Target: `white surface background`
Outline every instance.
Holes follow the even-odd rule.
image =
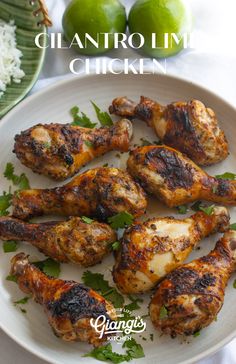
[[[186,50],[177,56],[167,60],[167,72],[189,79],[205,86],[217,93],[236,106],[236,43],[235,39],[236,33],[236,0],[188,0],[191,5],[194,18],[194,32],[198,40],[198,44],[195,50]],[[57,50],[47,49],[46,60],[38,82],[34,88],[34,91],[47,85],[68,74],[69,70],[68,66],[71,59],[79,56],[72,50]],[[16,344],[2,332],[0,332],[0,363],[5,364],[12,364],[16,362],[19,364],[44,364],[46,363],[30,354]],[[197,364],[236,364],[236,339],[223,349],[210,358],[203,360]],[[61,17],[65,7],[69,0],[47,0],[49,11],[53,21],[54,25],[51,31],[56,32],[61,32]],[[114,58],[139,58],[138,54],[131,50],[118,50],[109,53],[108,56]],[[128,11],[130,6],[134,1],[129,0],[122,0]],[[232,315],[235,315],[235,307],[232,307]]]

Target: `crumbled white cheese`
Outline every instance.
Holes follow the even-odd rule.
[[[7,23],[0,19],[0,99],[6,89],[6,86],[10,84],[12,81],[16,83],[20,83],[25,74],[23,70],[21,70],[21,62],[22,52],[17,48],[15,30],[16,32],[16,27],[13,21]]]

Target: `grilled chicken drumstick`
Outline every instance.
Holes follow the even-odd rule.
[[[124,119],[119,121],[111,127],[103,127],[95,129],[85,128],[77,126],[58,124],[39,124],[23,132],[15,137],[15,142],[14,151],[21,162],[26,166],[30,168],[35,172],[51,177],[57,180],[63,180],[74,175],[77,172],[85,165],[94,158],[112,150],[117,150],[127,152],[129,147],[129,142],[132,136],[132,123],[128,120]]]
[[[117,236],[113,229],[107,224],[94,221],[88,224],[78,217],[73,217],[65,221],[49,222],[37,224],[33,223],[30,224],[12,217],[5,216],[0,218],[0,240],[21,240],[29,242],[46,255],[60,262],[70,262],[87,267],[99,263],[110,251],[110,247],[111,243],[116,241]]]
[[[155,327],[164,333],[169,334],[174,337],[178,334],[192,335],[210,324],[215,319],[223,304],[224,300],[224,292],[229,278],[231,274],[236,268],[236,231],[228,231],[217,243],[215,248],[207,255],[188,264],[183,265],[170,273],[166,277],[158,286],[156,292],[151,301],[150,306],[150,317]]]
[[[126,211],[136,216],[142,215],[145,211],[147,203],[143,190],[138,184],[136,184],[127,172],[114,168],[105,168],[99,168],[91,169],[76,177],[70,182],[63,186],[50,189],[35,189],[20,191],[15,194],[13,198],[13,216],[24,220],[35,216],[55,214],[70,216],[91,216],[103,220],[120,212]]]
[[[192,100],[188,102],[176,102],[163,106],[156,102],[146,97],[142,96],[138,104],[124,97],[114,99],[109,109],[110,113],[114,113],[123,117],[136,117],[141,119],[154,129],[157,135],[165,144],[175,148],[186,154],[196,163],[200,165],[210,165],[223,160],[228,156],[228,144],[223,131],[219,128],[217,119],[213,110],[205,107],[203,103],[197,100]]]
[[[148,146],[136,148],[132,151],[128,160],[128,171],[143,187],[149,193],[153,194],[159,199],[163,201],[167,206],[172,207],[195,201],[200,199],[228,205],[236,205],[236,181],[230,181],[222,179],[218,179],[210,176],[188,158],[181,153],[169,147],[163,146]]]
[[[152,288],[168,273],[184,262],[192,250],[200,240],[207,236],[216,232],[225,232],[229,227],[229,215],[226,207],[215,207],[210,216],[203,212],[198,212],[190,217],[183,220],[178,220],[171,217],[159,218],[153,218],[146,221],[134,224],[126,230],[121,241],[121,248],[116,254],[116,262],[113,271],[113,278],[118,287],[122,292],[127,294],[144,292]]]
[[[116,320],[115,310],[112,304],[107,301],[97,293],[91,289],[83,285],[73,281],[66,281],[49,277],[43,273],[34,265],[29,263],[28,257],[24,253],[20,253],[11,259],[11,274],[15,276],[20,289],[27,294],[32,294],[34,300],[43,306],[49,322],[56,336],[61,338],[66,341],[84,341],[92,344],[98,346],[107,340],[105,333],[102,338],[99,338],[100,333],[95,330],[90,323],[90,319],[95,319],[102,315],[106,316],[107,322]]]

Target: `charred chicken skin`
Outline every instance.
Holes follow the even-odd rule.
[[[63,186],[50,189],[34,189],[21,191],[16,193],[13,198],[13,216],[24,220],[35,216],[55,214],[69,216],[90,216],[98,218],[98,220],[103,220],[125,210],[135,216],[139,216],[144,213],[147,205],[145,195],[141,187],[133,181],[131,177],[127,172],[114,168],[109,168],[103,167],[89,170],[76,177],[70,182]]]
[[[204,200],[229,205],[236,205],[236,181],[231,181],[215,178],[209,175],[188,158],[176,150],[165,146],[148,146],[144,147],[138,147],[131,152],[127,163],[128,167],[128,171],[141,185],[146,191],[154,195],[168,206],[173,207],[199,200]]]
[[[110,108],[110,112],[123,117],[135,117],[144,121],[155,130],[156,134],[163,143],[177,149],[184,153],[197,164],[202,165],[209,165],[220,162],[226,158],[228,154],[228,144],[223,131],[219,128],[217,119],[213,110],[207,107],[201,102],[197,100],[192,100],[188,102],[176,102],[163,106],[156,102],[146,97],[142,96],[138,104],[124,97],[114,99]]]
[[[94,129],[85,128],[68,124],[39,124],[23,132],[15,137],[15,142],[14,151],[21,162],[35,172],[45,175],[57,180],[63,180],[73,175],[94,158],[112,150],[117,150],[127,152],[129,148],[129,142],[132,136],[132,125],[129,120],[123,119],[118,122],[109,128],[105,127]]]
[[[11,261],[11,274],[15,276],[20,289],[27,294],[32,294],[33,299],[38,303],[42,305],[47,316],[49,322],[55,335],[66,341],[83,341],[98,346],[106,340],[106,335],[99,339],[99,335],[90,323],[90,319],[95,319],[102,315],[106,317],[107,321],[112,321],[116,320],[116,315],[114,306],[97,293],[91,289],[83,285],[73,281],[67,281],[50,277],[41,272],[37,267],[29,263],[28,257],[23,252],[13,257]]]
[[[65,221],[50,222],[37,224],[33,223],[27,223],[18,219],[5,216],[7,217],[0,217],[0,240],[6,240],[27,241],[39,249],[44,254],[60,262],[70,262],[87,267],[99,263],[110,251],[110,247],[111,243],[116,241],[116,234],[112,228],[107,224],[94,221],[88,224],[78,217],[73,217]]]
[[[121,248],[116,254],[116,262],[113,271],[113,277],[116,284],[121,291],[126,294],[141,293],[151,289],[168,273],[184,262],[192,250],[200,240],[207,236],[216,232],[225,232],[229,227],[229,214],[225,207],[215,207],[211,215],[202,212],[198,212],[190,217],[183,220],[178,220],[171,217],[159,218],[153,218],[146,221],[134,224],[126,230],[121,241]]]
[[[170,273],[166,277],[158,286],[150,304],[150,317],[155,327],[163,332],[174,337],[179,334],[192,335],[210,324],[215,319],[223,304],[224,300],[224,293],[229,277],[236,267],[236,231],[228,231],[217,243],[215,248],[207,255],[188,264],[183,265]]]

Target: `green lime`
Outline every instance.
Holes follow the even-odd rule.
[[[63,16],[62,23],[66,39],[70,42],[73,40],[75,33],[77,33],[84,48],[80,48],[76,43],[75,48],[80,54],[93,55],[104,53],[110,49],[112,49],[114,45],[114,40],[113,33],[124,33],[126,29],[126,14],[125,9],[121,3],[117,0],[73,0],[66,9]],[[87,39],[84,38],[86,33],[99,43],[99,47],[98,48]],[[108,37],[106,45],[105,35],[101,33],[111,33]],[[73,43],[77,41],[74,39]]]
[[[172,56],[182,50],[184,43],[182,35],[188,35],[191,30],[192,22],[192,17],[188,5],[182,0],[137,0],[130,11],[128,20],[130,33],[141,33],[145,39],[145,43],[141,49],[145,54],[152,57],[159,58]],[[140,38],[135,35],[133,41],[137,47],[140,42]],[[173,32],[175,35],[170,36]]]

